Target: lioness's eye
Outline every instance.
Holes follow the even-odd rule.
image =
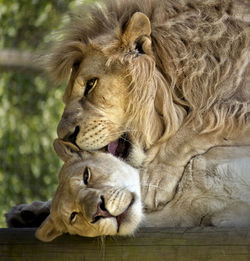
[[[83,174],[83,181],[85,185],[89,185],[88,184],[90,177],[91,173],[89,168],[87,167],[86,167]]]
[[[88,80],[86,84],[84,92],[84,96],[86,96],[96,87],[98,80],[97,78],[93,78],[93,79]]]
[[[70,223],[73,223],[75,221],[76,217],[76,216],[78,213],[79,212],[75,212],[75,211],[71,213],[70,218]]]

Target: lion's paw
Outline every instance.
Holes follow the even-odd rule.
[[[35,227],[39,227],[49,214],[50,212],[50,201],[46,202],[36,201],[31,204],[22,204],[12,207],[9,212],[6,214],[5,213],[6,223],[9,228],[22,228]]]
[[[168,202],[172,200],[176,193],[176,189],[183,172],[183,167],[174,167],[163,164],[160,164],[154,168],[154,170],[149,169],[141,174],[141,186],[142,200],[144,207],[144,211],[147,212],[157,211],[163,208]]]

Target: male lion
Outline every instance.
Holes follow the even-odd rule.
[[[140,168],[143,201],[146,208],[150,211],[161,208],[175,197],[185,167],[193,156],[204,153],[214,146],[250,145],[249,112],[250,108],[249,101],[250,96],[249,79],[249,49],[250,37],[249,22],[243,20],[237,15],[232,1],[228,0],[119,0],[115,1],[106,1],[89,9],[85,6],[68,27],[64,39],[56,47],[48,62],[48,68],[56,80],[61,81],[70,76],[69,82],[64,95],[65,109],[58,127],[58,138],[71,142],[84,151],[104,150],[127,161],[130,165]]]
[[[35,236],[44,241],[50,241],[63,233],[68,233],[91,237],[105,235],[131,235],[139,225],[154,227],[166,226],[171,227],[181,226],[183,227],[211,225],[219,227],[232,226],[250,226],[250,147],[222,147],[214,148],[207,152],[205,156],[199,156],[193,159],[188,165],[179,186],[180,188],[175,198],[160,211],[143,214],[141,200],[139,174],[137,170],[109,154],[100,152],[82,152],[76,147],[70,143],[59,140],[56,140],[54,144],[57,154],[65,163],[59,174],[59,184],[51,204],[50,214],[37,231]],[[22,219],[21,213],[30,213],[37,210],[37,204],[40,204],[40,212],[36,213],[37,219],[41,213],[44,213],[44,206],[50,207],[47,203],[32,203],[34,204],[14,207],[7,216],[8,224],[24,223],[28,220]]]

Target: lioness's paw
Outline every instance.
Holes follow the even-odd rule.
[[[9,228],[13,227],[18,228],[39,227],[49,214],[50,212],[50,201],[46,202],[36,201],[31,204],[21,204],[11,208],[9,212],[6,215],[5,213],[6,223]]]

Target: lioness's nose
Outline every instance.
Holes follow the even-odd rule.
[[[104,197],[102,196],[100,197],[101,201],[100,201],[97,206],[97,210],[93,217],[93,219],[92,223],[95,223],[96,222],[101,218],[113,217],[114,216],[110,214],[106,208],[105,205]]]

